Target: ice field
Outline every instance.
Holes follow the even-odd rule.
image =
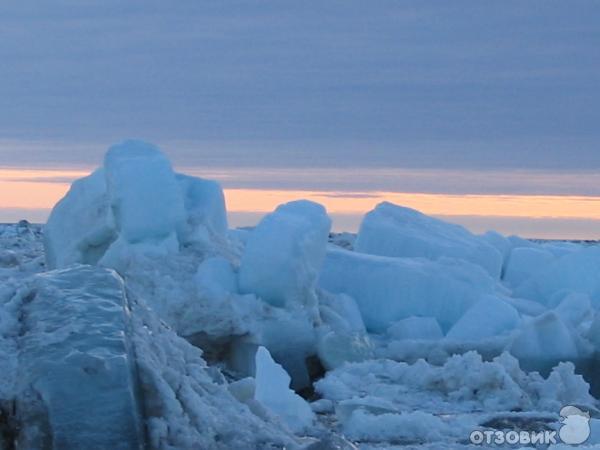
[[[282,204],[252,229],[229,229],[224,195],[218,183],[174,172],[167,157],[155,146],[139,141],[126,141],[108,149],[102,167],[74,183],[43,226],[21,222],[0,227],[0,449],[306,449],[445,449],[486,447],[470,441],[472,431],[555,432],[556,440],[549,448],[570,448],[561,441],[561,408],[570,405],[588,413],[590,434],[583,446],[600,446],[600,244],[531,240],[490,232],[480,235],[396,204],[383,203],[365,214],[359,233],[331,234],[331,221],[324,207],[306,200]]]

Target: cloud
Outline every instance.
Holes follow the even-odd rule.
[[[126,2],[93,0],[85,2],[7,2],[0,7],[1,40],[0,133],[21,142],[35,141],[60,143],[22,153],[0,148],[2,164],[68,163],[89,164],[113,141],[136,136],[164,145],[179,163],[197,165],[207,163],[293,167],[350,165],[357,167],[455,167],[600,168],[599,89],[600,60],[594,57],[600,44],[597,23],[600,5],[590,2],[560,3],[508,1],[496,4],[460,0],[452,3],[332,1],[282,2],[270,0],[256,4],[237,1]]]
[[[481,194],[504,195],[580,196],[600,197],[600,172],[593,170],[525,170],[505,169],[487,170],[446,168],[442,169],[329,167],[312,168],[268,167],[217,167],[180,164],[175,166],[176,171],[219,181],[225,189],[243,189],[321,192],[325,198],[371,198],[379,196],[381,192],[406,192],[432,194],[460,195]],[[91,166],[75,169],[45,168],[30,169],[16,168],[4,168],[0,165],[0,182],[64,184],[86,175],[95,169]]]

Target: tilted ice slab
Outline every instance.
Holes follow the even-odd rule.
[[[431,259],[437,259],[441,257],[450,257],[463,259],[483,267],[493,278],[498,279],[502,269],[503,255],[483,238],[474,235],[462,226],[445,222],[423,214],[415,210],[392,204],[387,202],[383,202],[365,216],[353,248],[358,252],[384,256],[411,257],[423,257]]]
[[[224,239],[227,229],[226,213],[223,193],[218,183],[175,173],[165,155],[153,145],[139,141],[125,141],[110,148],[106,155],[103,166],[88,176],[75,181],[66,195],[54,208],[44,229],[46,260],[49,268],[62,268],[74,263],[96,264],[102,260],[104,265],[115,267],[123,265],[129,249],[134,248],[143,252],[165,253],[178,250],[180,246],[196,243],[206,244],[212,240]]]
[[[239,274],[239,285],[241,293],[253,293],[274,306],[283,306],[290,301],[314,307],[316,303],[314,296],[315,283],[324,258],[331,222],[323,206],[313,202],[302,200],[280,205],[276,210],[265,217],[249,235],[241,260]]]
[[[413,316],[434,317],[445,332],[457,322],[468,309],[485,295],[494,292],[494,282],[486,272],[478,266],[460,260],[445,258],[435,261],[422,258],[394,258],[369,255],[332,248],[328,250],[319,281],[321,287],[331,292],[347,294],[355,299],[362,315],[367,329],[373,332],[383,332],[395,321]]]
[[[322,205],[301,199],[278,206],[276,210],[264,217],[250,233],[241,257],[238,278],[239,291],[243,294],[256,296],[273,310],[271,317],[261,321],[255,342],[266,347],[276,360],[283,365],[292,378],[294,388],[310,387],[310,377],[305,360],[316,353],[316,333],[315,326],[319,321],[318,299],[315,289],[317,279],[325,254],[331,221]]]
[[[300,431],[310,426],[314,420],[314,414],[306,401],[289,388],[291,379],[285,370],[273,360],[268,350],[264,347],[259,347],[256,354],[256,387],[255,396],[256,400],[275,413],[293,430]]]
[[[234,448],[265,449],[298,448],[297,440],[288,429],[282,429],[277,420],[253,412],[230,393],[225,378],[218,370],[207,366],[200,350],[175,334],[138,298],[127,293],[120,277],[110,269],[80,265],[35,276],[30,285],[15,296],[16,314],[21,317],[20,336],[15,338],[19,352],[16,386],[10,398],[5,391],[1,400],[15,400],[19,448],[158,449],[224,449]]]
[[[512,249],[509,255],[504,276],[503,281],[513,288],[516,287],[534,274],[543,270],[557,258],[551,252],[540,247],[519,247]]]
[[[518,358],[524,370],[534,370],[544,374],[561,361],[570,361],[576,364],[590,357],[593,350],[590,345],[577,334],[574,329],[559,316],[556,311],[549,311],[539,316],[531,319],[524,324],[513,337],[508,348],[512,355]]]
[[[18,441],[20,448],[50,448],[129,449],[142,448],[142,422],[137,395],[136,368],[131,341],[129,312],[122,282],[113,271],[85,266],[80,266],[68,270],[51,272],[35,276],[30,294],[24,299],[21,311],[21,336],[18,341],[19,357],[16,410],[20,429]]]
[[[472,306],[447,333],[447,337],[454,340],[472,342],[505,334],[520,326],[521,318],[516,309],[507,302],[500,298],[491,295],[485,297]]]
[[[589,295],[593,305],[597,307],[600,303],[600,246],[589,246],[566,254],[546,266],[521,283],[515,290],[515,295],[534,300],[546,305],[556,305],[569,293],[575,292]]]
[[[117,239],[118,234],[108,200],[104,169],[99,169],[88,176],[77,180],[72,184],[67,194],[54,207],[44,228],[44,243],[46,263],[49,268],[62,268],[75,263],[96,264],[104,254],[112,242]]]

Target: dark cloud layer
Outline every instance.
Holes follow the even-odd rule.
[[[3,2],[0,6],[0,134],[8,142],[0,146],[0,165],[96,164],[107,145],[126,137],[139,137],[162,144],[179,165],[436,167],[584,168],[600,168],[600,3],[588,1],[407,1],[260,1],[178,2],[97,0],[63,1]]]

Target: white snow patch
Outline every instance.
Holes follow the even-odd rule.
[[[348,364],[327,373],[325,377],[314,385],[323,398],[333,401],[343,431],[354,439],[370,442],[398,442],[406,444],[417,444],[439,440],[449,445],[468,439],[469,432],[493,417],[509,415],[513,417],[550,415],[557,419],[561,407],[567,404],[594,405],[595,401],[589,394],[589,387],[582,377],[574,374],[574,366],[569,363],[562,363],[545,379],[537,373],[526,373],[521,370],[516,359],[506,353],[486,363],[475,351],[451,357],[443,366],[436,366],[420,360],[413,364],[384,360],[375,360]]]

